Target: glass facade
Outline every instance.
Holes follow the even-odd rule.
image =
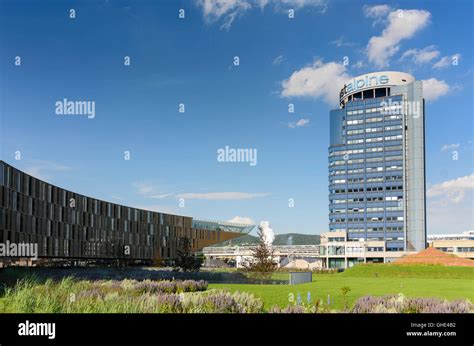
[[[194,224],[191,217],[167,214],[134,208],[116,204],[81,195],[44,182],[0,161],[0,243],[29,243],[38,244],[38,256],[44,258],[87,259],[108,259],[141,260],[172,259],[176,257],[179,239],[185,237],[190,239],[193,251],[209,245],[233,238],[245,233],[248,229],[240,225],[227,224],[226,230],[201,228],[199,223]]]
[[[349,98],[339,109],[331,111],[330,118],[329,177],[329,231],[347,231],[347,240],[386,240],[386,251],[420,250],[425,247],[426,233],[425,225],[424,166],[424,107],[421,94],[412,93],[421,83],[416,81],[407,85],[366,90]],[[414,149],[409,137],[420,136],[418,131],[423,132]],[[420,106],[419,110],[412,108],[413,104]],[[410,175],[416,176],[412,181]]]

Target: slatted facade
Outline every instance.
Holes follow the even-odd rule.
[[[128,259],[135,260],[174,259],[177,254],[176,248],[181,237],[191,238],[192,249],[197,250],[211,243],[215,243],[241,235],[237,233],[192,229],[192,218],[138,209],[103,201],[78,194],[52,185],[29,175],[0,160],[0,243],[38,243],[38,256],[44,258],[85,259]]]

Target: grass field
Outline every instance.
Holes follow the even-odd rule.
[[[474,267],[449,267],[438,265],[405,265],[383,264],[360,264],[349,269],[340,274],[341,276],[354,277],[391,277],[389,278],[400,277],[431,278],[452,279],[469,279],[474,280]]]
[[[358,298],[369,295],[377,296],[402,294],[412,298],[440,298],[449,300],[464,299],[474,300],[474,267],[447,267],[431,265],[410,265],[398,266],[386,264],[358,265],[341,273],[314,274],[312,283],[295,285],[275,284],[225,283],[231,276],[219,276],[219,270],[191,274],[204,277],[216,274],[221,278],[223,283],[209,283],[209,294],[220,295],[219,290],[227,290],[232,293],[239,292],[249,293],[262,300],[266,311],[275,305],[284,308],[297,302],[299,296],[302,303],[306,303],[310,292],[310,303],[314,304],[316,300],[321,300],[328,310],[343,311],[346,305],[350,308]],[[41,270],[34,275],[35,270],[17,270],[3,271],[0,280],[3,285],[0,291],[0,312],[123,312],[161,312],[160,307],[155,304],[153,293],[116,288],[119,282],[125,282],[126,287],[130,286],[124,278],[117,275],[115,284],[104,284],[96,280],[105,280],[104,272],[94,268],[87,270],[93,274],[101,273],[96,279],[92,278],[70,277],[74,272],[80,273],[85,270],[76,270],[66,271],[64,276],[53,270]],[[126,268],[119,271],[119,275],[138,275],[134,284],[139,286],[144,274],[148,274],[148,270],[144,272],[140,270]],[[71,293],[83,298],[73,305],[65,303]],[[271,278],[282,281],[288,279],[288,272],[277,272]],[[150,280],[166,280],[165,273],[151,272],[154,276]],[[105,294],[105,298],[97,301],[93,297],[98,294],[97,290]],[[18,279],[30,277],[26,284],[15,285]],[[248,275],[244,273],[238,273],[235,269],[225,271],[230,274]],[[350,290],[344,297],[342,287],[348,287]],[[253,302],[247,298],[239,298],[237,293],[237,299]],[[328,295],[331,303],[327,307]],[[168,276],[175,275],[168,271]],[[148,284],[153,288],[153,282]]]
[[[341,309],[344,305],[344,299],[341,288],[347,285],[351,290],[347,295],[347,300],[350,305],[358,298],[367,295],[381,295],[402,293],[408,297],[436,297],[451,300],[461,298],[474,301],[474,267],[450,267],[422,265],[403,266],[379,265],[361,265],[337,274],[313,275],[313,283],[294,285],[258,285],[236,284],[210,284],[210,288],[231,290],[231,292],[240,291],[251,293],[262,300],[267,308],[277,304],[282,307],[287,306],[292,298],[296,300],[299,293],[302,301],[306,302],[308,291],[311,295],[311,299],[322,299],[325,304],[329,295],[332,309]],[[278,273],[279,278],[286,274]]]

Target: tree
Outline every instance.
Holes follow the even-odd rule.
[[[273,250],[267,240],[263,231],[260,226],[258,229],[259,244],[252,250],[252,260],[244,264],[246,270],[253,274],[254,276],[262,281],[270,278],[272,273],[276,270],[277,264],[274,260]]]
[[[191,244],[190,239],[186,237],[179,238],[177,252],[178,256],[175,260],[175,270],[181,270],[185,272],[190,271],[199,271],[202,265],[203,261],[203,256],[197,256],[191,252]]]
[[[348,308],[347,295],[351,290],[351,288],[347,286],[343,286],[342,288],[341,286],[341,291],[343,296],[344,308],[347,312]]]
[[[153,265],[153,266],[160,267],[164,266],[165,262],[161,255],[161,250],[162,249],[158,248],[156,249],[156,253],[152,261]]]

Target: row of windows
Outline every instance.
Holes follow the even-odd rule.
[[[403,186],[399,185],[397,186],[382,186],[368,187],[364,188],[364,187],[353,188],[343,189],[337,189],[338,193],[359,193],[368,192],[389,191],[399,191],[403,190]],[[337,185],[337,180],[336,183]]]
[[[344,173],[351,174],[355,174],[372,173],[377,173],[384,172],[384,167],[373,167],[359,168],[349,169],[345,171],[343,170],[338,171],[340,175],[341,174],[346,174]],[[385,171],[395,171],[402,170],[404,166],[400,165],[391,165],[385,167]]]
[[[367,108],[363,109],[355,110],[354,111],[348,110],[346,114],[349,116],[354,115],[360,115],[366,113],[370,114],[371,113],[400,113],[402,109],[402,105],[401,104],[397,104],[397,105],[386,106],[378,107]]]
[[[135,245],[127,245],[126,251],[128,255],[125,257],[125,245],[118,243],[60,239],[52,237],[39,235],[33,235],[12,231],[5,231],[0,231],[0,243],[4,243],[8,241],[11,243],[16,243],[37,244],[37,255],[40,257],[60,257],[65,258],[69,257],[76,258],[106,258],[112,255],[116,258],[123,258],[127,257],[137,259],[146,259],[153,258],[153,248],[145,246]],[[170,247],[161,249],[162,257],[166,254],[171,255]]]
[[[388,226],[384,227],[379,227],[357,228],[332,228],[331,230],[335,232],[348,232],[348,236],[350,237],[354,237],[354,236],[358,238],[362,236],[367,232],[371,233],[374,232],[383,232],[392,234],[393,233],[399,233],[403,232],[403,226]],[[364,234],[359,234],[359,233],[363,233]]]
[[[376,142],[402,140],[403,135],[399,135],[380,137],[373,137],[364,139],[360,139],[348,140],[347,143],[348,145],[361,144],[365,142],[366,143],[372,143]]]
[[[349,228],[348,227],[347,232],[358,233],[363,233],[367,231],[370,232],[382,232],[386,231],[387,232],[399,232],[403,231],[403,227],[401,226],[389,226],[387,227],[371,227],[364,229],[366,228]],[[344,231],[347,229],[343,229]]]
[[[349,179],[336,179],[332,180],[332,184],[358,184],[363,185],[362,183],[364,182],[364,178],[351,178]],[[371,178],[367,178],[367,183],[379,183],[384,181],[385,180],[381,177],[375,177]],[[386,185],[385,190],[401,190],[403,186],[399,185],[396,185],[398,186],[387,186]],[[375,187],[374,186],[375,190],[371,187],[367,187],[367,191],[381,191],[384,189],[380,186],[379,187]],[[337,190],[340,192],[345,192],[345,190]],[[394,181],[386,180],[388,182],[392,182]],[[399,182],[402,179],[398,179]],[[351,192],[353,191],[348,191]],[[356,191],[359,192],[361,191]]]
[[[436,247],[440,250],[446,252],[455,252],[453,251],[460,252],[474,252],[474,247],[458,247],[456,248],[452,247]]]
[[[356,149],[332,151],[329,155],[330,157],[335,156],[343,156],[355,154],[360,154],[365,152],[367,153],[380,152],[399,151],[403,150],[403,149],[402,145],[396,145],[394,146],[372,147]]]
[[[380,252],[384,251],[384,247],[367,247],[366,250],[370,252]]]
[[[386,116],[382,116],[368,117],[364,119],[360,119],[348,120],[343,122],[343,125],[349,125],[347,126],[354,125],[360,125],[366,123],[372,123],[381,122],[385,120],[387,122],[389,121],[402,120],[402,115],[384,115]]]
[[[334,214],[343,213],[364,213],[365,211],[368,213],[384,212],[385,211],[390,212],[403,211],[403,207],[401,206],[388,206],[386,207],[374,207],[362,208],[336,209],[332,209],[331,208],[330,213]]]
[[[351,218],[347,218],[347,222],[374,222],[395,221],[402,221],[404,220],[403,216],[389,216],[385,217],[369,217],[365,218],[361,217]],[[344,223],[346,222],[346,218],[342,217],[331,218],[330,216],[330,222],[337,223]]]
[[[344,170],[333,170],[335,171],[331,171],[330,175],[336,175],[355,174],[354,170],[350,170],[351,172]],[[384,181],[384,179],[383,176],[369,176],[371,177],[367,177],[367,182],[373,182]],[[398,176],[386,176],[385,181],[399,181],[403,179],[401,175],[396,175]],[[356,177],[358,178],[349,178],[346,180],[350,183],[364,182],[363,181],[365,180],[357,180],[360,179],[365,179],[361,177]],[[364,172],[362,168],[360,169],[360,173]],[[375,180],[368,180],[370,179],[377,179]]]
[[[328,237],[328,242],[343,242],[345,241],[345,237]]]
[[[334,180],[334,183],[338,182],[338,184],[341,184],[346,182],[349,184],[362,184],[365,182],[369,184],[370,183],[381,183],[385,181],[386,182],[395,182],[402,181],[402,176],[391,176],[383,177],[378,176],[380,177],[370,177],[364,178],[360,177],[356,178],[351,178]],[[346,192],[346,191],[347,190],[344,189],[340,190],[335,190],[334,189],[335,193],[339,193]]]
[[[403,196],[384,196],[386,197],[380,196],[376,196],[378,197],[366,197],[365,200],[368,202],[383,202],[384,200],[390,202],[396,201],[400,202],[403,198]],[[347,199],[330,199],[330,203],[333,204],[337,204],[354,203],[363,202],[364,198],[351,198]]]
[[[400,155],[394,155],[396,156],[374,157],[355,159],[350,159],[342,161],[334,161],[330,163],[330,166],[344,165],[346,164],[350,165],[351,164],[359,164],[368,163],[381,162],[386,161],[384,162],[397,161],[402,161],[403,159],[404,158]]]
[[[332,171],[335,173],[333,174],[329,174],[332,175],[336,175],[349,174],[347,175],[356,174],[361,174],[365,172],[372,173],[382,172],[384,171],[383,167],[367,167],[366,169],[362,168],[351,169],[345,170],[338,170]],[[403,166],[397,165],[393,165],[395,166],[390,166],[386,167],[387,172],[388,171],[401,170]]]
[[[382,196],[378,196],[374,197],[370,197],[362,198],[364,197],[354,198],[348,198],[347,200],[335,199],[337,200],[330,199],[330,202],[337,201],[336,204],[342,204],[346,203],[343,201],[347,201],[348,204],[356,203],[360,203],[366,201],[370,203],[374,203],[378,202],[389,201],[393,202],[394,201],[393,196],[387,196],[391,198],[387,199]],[[395,196],[397,197],[396,202],[397,200],[400,204],[403,197],[399,196]]]
[[[385,132],[390,131],[402,130],[403,126],[401,125],[392,125],[394,126],[378,127],[370,127],[363,129],[349,130],[347,131],[347,135],[355,135],[359,134],[368,133]]]

